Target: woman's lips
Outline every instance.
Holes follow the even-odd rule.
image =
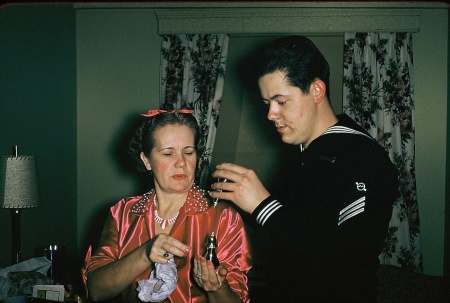
[[[182,180],[186,178],[188,176],[184,174],[177,174],[172,177],[177,180]]]

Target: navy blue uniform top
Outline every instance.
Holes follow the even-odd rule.
[[[304,151],[299,151],[289,167],[293,170],[286,173],[282,189],[278,195],[269,197],[256,208],[252,215],[270,237],[272,254],[267,268],[270,293],[274,295],[273,302],[366,302],[375,300],[376,290],[376,271],[379,265],[378,256],[382,250],[398,189],[397,171],[385,150],[358,125],[346,115],[338,115],[339,122],[313,141]]]

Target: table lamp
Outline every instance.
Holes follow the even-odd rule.
[[[13,155],[9,156],[0,156],[0,208],[6,208],[11,209],[12,231],[12,263],[15,264],[21,262],[20,218],[21,208],[30,208],[40,206],[40,201],[38,183],[36,162],[34,156],[18,156],[17,150],[17,146],[13,146]]]

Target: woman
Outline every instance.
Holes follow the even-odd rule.
[[[161,110],[151,110],[146,114],[142,115],[147,117],[130,142],[130,154],[143,168],[152,172],[155,188],[143,195],[122,199],[111,209],[102,234],[98,248],[92,255],[89,249],[82,273],[89,297],[94,300],[106,300],[121,295],[123,302],[139,302],[137,286],[139,281],[148,279],[156,264],[167,264],[172,258],[176,266],[178,281],[174,290],[163,302],[249,302],[247,280],[247,274],[251,267],[250,247],[241,217],[234,209],[223,203],[219,203],[216,207],[212,206],[205,193],[194,186],[195,170],[197,162],[197,144],[199,140],[198,124],[191,110],[175,110],[169,113]],[[217,238],[217,255],[221,265],[216,270],[212,263],[204,258],[206,237],[213,232]]]

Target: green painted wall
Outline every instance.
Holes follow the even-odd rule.
[[[448,48],[448,10],[422,10],[421,15],[421,31],[413,35],[415,75],[415,102],[416,158],[417,195],[419,203],[419,212],[421,224],[421,231],[422,247],[424,258],[424,272],[436,275],[443,275],[443,258],[450,258],[450,252],[444,254],[445,206],[445,192],[449,185],[446,181],[446,143],[449,138],[447,130],[448,94],[447,80],[449,64],[447,60]]]
[[[52,244],[66,245],[68,255],[74,256],[77,250],[76,163],[76,64],[75,31],[75,12],[71,5],[24,5],[10,5],[0,7],[0,154],[6,155],[11,154],[11,146],[18,144],[19,155],[36,155],[42,206],[38,208],[24,209],[21,216],[22,261],[33,257],[34,247]],[[2,244],[0,255],[0,266],[11,265],[11,223],[9,210],[0,208],[0,237]]]
[[[123,158],[121,152],[123,136],[134,119],[149,109],[159,107],[159,54],[161,39],[157,32],[157,24],[153,10],[137,9],[100,10],[77,10],[77,90],[78,102],[77,106],[78,128],[77,154],[78,158],[78,233],[81,252],[85,252],[88,245],[97,243],[108,208],[124,196],[142,194],[135,177],[121,165]]]

